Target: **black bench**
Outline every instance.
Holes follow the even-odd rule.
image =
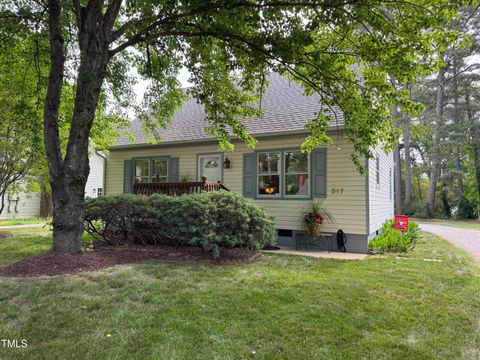
[[[303,233],[297,233],[295,237],[297,250],[300,250],[302,247],[302,245],[324,245],[326,241],[328,245],[328,252],[330,253],[333,249],[333,235],[328,233],[321,233],[317,235],[311,235]]]

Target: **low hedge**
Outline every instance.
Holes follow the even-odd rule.
[[[85,228],[96,240],[115,245],[122,245],[131,243],[152,244],[161,244],[179,246],[195,246],[212,253],[215,257],[219,255],[220,247],[236,247],[254,250],[259,250],[265,246],[275,244],[275,234],[273,218],[263,209],[239,194],[232,192],[219,191],[173,197],[162,195],[145,196],[129,194],[107,196],[86,200],[86,207]]]
[[[380,234],[369,242],[369,250],[377,252],[405,252],[413,248],[419,236],[419,227],[417,223],[411,221],[409,222],[408,231],[404,232],[394,229],[394,220],[389,220],[383,224],[381,234]]]

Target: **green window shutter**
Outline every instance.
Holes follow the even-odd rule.
[[[243,196],[249,198],[254,198],[256,193],[256,153],[246,153],[243,157]]]
[[[320,148],[316,149],[312,152],[312,191],[313,197],[327,197],[327,152],[325,148]]]
[[[124,193],[131,193],[133,189],[133,160],[129,159],[125,160],[124,161]]]
[[[170,157],[169,160],[168,165],[169,163],[168,180],[170,182],[178,182],[179,180],[179,158],[177,157]]]

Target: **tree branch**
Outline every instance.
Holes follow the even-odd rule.
[[[119,45],[110,52],[112,56],[131,46],[133,46],[144,40],[144,36],[162,25],[173,23],[181,19],[203,14],[211,11],[232,10],[239,8],[254,8],[260,10],[267,8],[278,7],[290,8],[299,6],[314,8],[340,9],[348,5],[358,4],[358,0],[350,0],[337,3],[330,3],[310,1],[280,1],[262,2],[240,1],[235,3],[219,4],[218,3],[205,5],[184,13],[175,14],[161,18],[158,18],[137,32],[130,38],[123,43]],[[113,32],[113,40],[120,38],[131,23],[125,24]]]
[[[111,4],[110,5],[107,9],[103,18],[103,28],[107,42],[110,43],[112,40],[112,29],[115,21],[120,11],[123,0],[112,0]]]

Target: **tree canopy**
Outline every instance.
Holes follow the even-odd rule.
[[[65,39],[67,67],[64,76],[72,81],[91,74],[77,72],[84,48],[77,41],[77,30],[94,25],[88,14],[98,8],[103,18],[103,26],[111,22],[108,38],[108,53],[109,63],[105,76],[105,90],[115,99],[118,106],[124,108],[132,106],[132,85],[135,80],[129,69],[134,66],[144,79],[148,79],[150,84],[142,105],[136,109],[143,120],[145,132],[154,137],[156,125],[165,126],[184,98],[177,76],[181,68],[187,68],[191,75],[192,95],[205,105],[211,134],[218,138],[223,149],[232,149],[231,134],[254,147],[255,141],[238,119],[258,113],[261,93],[265,86],[264,80],[268,72],[276,71],[302,83],[309,92],[319,92],[325,106],[337,106],[345,113],[347,134],[354,143],[357,154],[370,156],[371,147],[380,140],[390,144],[393,140],[394,128],[391,117],[392,106],[399,105],[406,111],[415,110],[415,104],[408,101],[408,92],[391,87],[388,77],[394,77],[401,83],[413,81],[421,74],[431,71],[439,64],[434,44],[441,47],[456,34],[444,26],[454,18],[460,4],[467,1],[422,0],[410,1],[348,1],[344,0],[312,1],[188,1],[182,2],[160,1],[77,1],[6,2],[2,8],[3,17],[18,17],[46,33],[48,21],[46,9],[51,9],[56,2],[61,8],[61,34]],[[308,125],[309,135],[304,144],[306,149],[329,140],[326,131],[327,124],[334,119],[320,115]]]
[[[418,75],[431,71],[440,63],[437,53],[456,33],[445,25],[454,19],[460,6],[470,2],[461,0],[305,0],[301,1],[279,0],[188,0],[184,1],[154,0],[36,0],[4,0],[0,6],[0,17],[7,22],[37,29],[36,35],[49,40],[50,67],[44,105],[44,140],[53,193],[54,209],[54,252],[78,252],[81,247],[84,190],[89,171],[87,154],[92,128],[97,120],[95,115],[103,93],[119,109],[131,107],[133,68],[150,84],[141,105],[136,109],[146,132],[154,137],[157,126],[165,126],[185,97],[176,76],[183,67],[191,73],[190,82],[194,84],[189,93],[205,106],[209,133],[218,138],[221,149],[232,150],[231,135],[254,147],[255,141],[240,120],[261,112],[260,102],[268,73],[274,71],[300,82],[308,93],[318,92],[323,107],[337,106],[344,113],[346,134],[354,145],[353,159],[361,170],[362,156],[371,157],[373,148],[381,141],[389,147],[394,143],[396,130],[390,112],[396,105],[406,112],[417,110],[419,106],[410,101],[406,89],[392,87],[390,76],[402,83],[413,82]],[[307,124],[308,135],[303,145],[304,150],[329,142],[327,127],[333,119],[322,112],[320,103],[318,116]],[[67,142],[64,153],[60,131],[62,103],[65,99],[62,90],[65,83],[74,85],[75,93]]]

